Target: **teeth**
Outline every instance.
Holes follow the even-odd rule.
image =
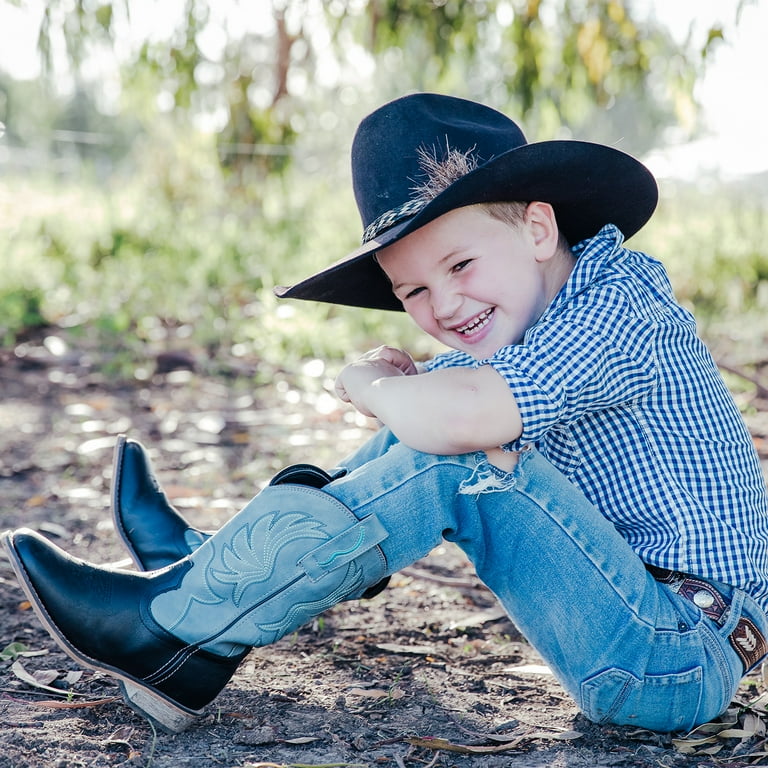
[[[454,329],[458,332],[463,334],[472,333],[478,330],[487,324],[493,311],[492,309],[488,309],[479,314],[473,321],[465,325]]]

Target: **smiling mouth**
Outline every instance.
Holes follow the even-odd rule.
[[[477,332],[489,322],[494,310],[493,308],[485,310],[468,323],[453,330],[465,336],[469,336]]]

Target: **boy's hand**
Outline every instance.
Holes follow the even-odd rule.
[[[389,363],[397,368],[405,375],[413,375],[419,373],[417,366],[410,354],[404,350],[388,346],[381,346],[362,355],[359,361],[368,361],[381,360]]]
[[[405,351],[391,347],[383,346],[366,353],[356,361],[346,366],[337,377],[335,384],[335,390],[338,396],[342,401],[351,403],[362,413],[367,416],[375,416],[362,400],[368,388],[374,381],[387,377],[417,374],[419,372],[415,363],[410,355]]]

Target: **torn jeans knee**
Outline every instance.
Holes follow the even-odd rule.
[[[526,449],[517,453],[518,458],[516,466],[511,471],[506,471],[492,464],[488,459],[485,453],[481,452],[475,454],[477,463],[472,475],[461,483],[458,493],[465,495],[476,495],[509,491],[515,488],[519,473],[527,458],[532,452]]]

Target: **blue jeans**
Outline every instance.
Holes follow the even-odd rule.
[[[508,614],[591,721],[633,725],[662,732],[688,730],[721,714],[732,699],[745,670],[727,638],[744,612],[764,634],[768,631],[768,619],[753,599],[741,590],[715,584],[731,603],[731,614],[721,629],[697,607],[654,579],[624,539],[580,491],[535,450],[522,451],[517,467],[507,474],[491,466],[483,455],[438,456],[414,451],[398,442],[384,429],[347,461],[352,471],[323,488],[360,516],[376,514],[391,534],[381,545],[392,573],[426,555],[444,538],[459,545],[474,565],[478,576],[498,598]]]

